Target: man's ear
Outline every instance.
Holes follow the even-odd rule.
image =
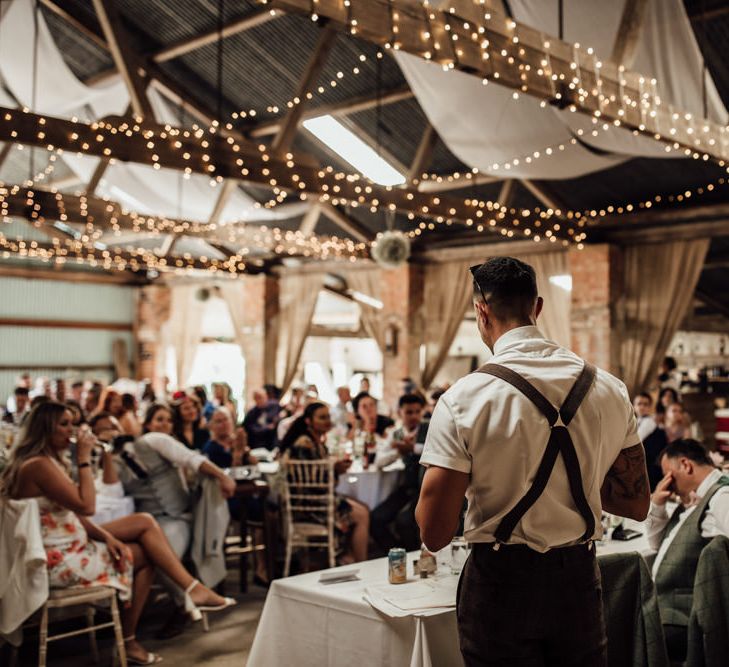
[[[474,302],[477,314],[484,323],[484,324],[488,324],[489,313],[489,309],[486,303],[479,299]]]
[[[538,296],[536,303],[535,310],[535,320],[538,318],[543,308],[544,302],[542,297]]]

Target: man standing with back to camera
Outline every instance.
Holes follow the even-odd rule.
[[[594,368],[570,351],[544,338],[535,324],[544,302],[538,296],[534,268],[516,259],[502,256],[472,268],[475,309],[480,335],[494,355],[487,365],[458,381],[440,399],[432,417],[421,463],[427,466],[416,514],[424,544],[433,552],[448,545],[457,527],[465,493],[468,501],[464,535],[473,548],[459,581],[457,611],[460,645],[466,665],[545,665],[585,667],[607,664],[606,635],[602,609],[600,581],[593,541],[601,537],[601,511],[641,520],[646,517],[650,503],[644,451],[636,430],[636,419],[624,384],[608,373]]]

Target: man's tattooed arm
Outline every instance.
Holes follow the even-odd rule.
[[[647,474],[644,448],[642,444],[638,444],[622,450],[605,477],[601,490],[602,507],[605,512],[641,521],[646,518],[650,503],[649,482]]]

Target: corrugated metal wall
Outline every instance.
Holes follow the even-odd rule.
[[[30,371],[33,378],[39,376],[109,380],[111,372],[102,370],[79,371],[75,366],[111,366],[113,362],[112,345],[115,339],[125,340],[130,356],[133,348],[132,332],[95,329],[20,326],[0,326],[0,366],[17,366],[17,369],[0,369],[0,404],[4,404],[6,398],[13,390],[15,379],[25,366],[61,366],[63,369],[43,368]],[[0,319],[13,318],[113,323],[131,325],[134,319],[135,288],[121,285],[92,284],[30,279],[0,277]]]

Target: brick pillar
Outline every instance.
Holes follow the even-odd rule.
[[[571,306],[571,346],[576,354],[604,369],[619,376],[620,372],[619,349],[621,321],[619,315],[623,289],[623,261],[622,250],[613,244],[586,245],[582,250],[570,249],[568,257],[572,281]]]
[[[246,366],[245,383],[245,395],[246,405],[250,405],[252,392],[266,383],[274,383],[275,369],[275,347],[277,343],[276,328],[279,299],[279,285],[277,277],[260,274],[242,276],[237,279],[245,281],[245,314],[246,318],[243,351]]]
[[[151,379],[155,391],[161,395],[164,389],[163,384],[163,368],[160,356],[162,352],[160,337],[162,325],[170,318],[171,291],[168,286],[155,284],[138,288],[136,302],[136,313],[134,329],[135,339],[135,375],[137,380]]]
[[[395,269],[382,269],[381,296],[383,304],[382,317],[387,326],[397,333],[397,347],[394,354],[390,351],[383,352],[383,399],[393,408],[397,405],[402,377],[411,377],[417,381],[419,376],[419,349],[420,337],[419,316],[422,310],[423,296],[423,266],[408,264]]]

